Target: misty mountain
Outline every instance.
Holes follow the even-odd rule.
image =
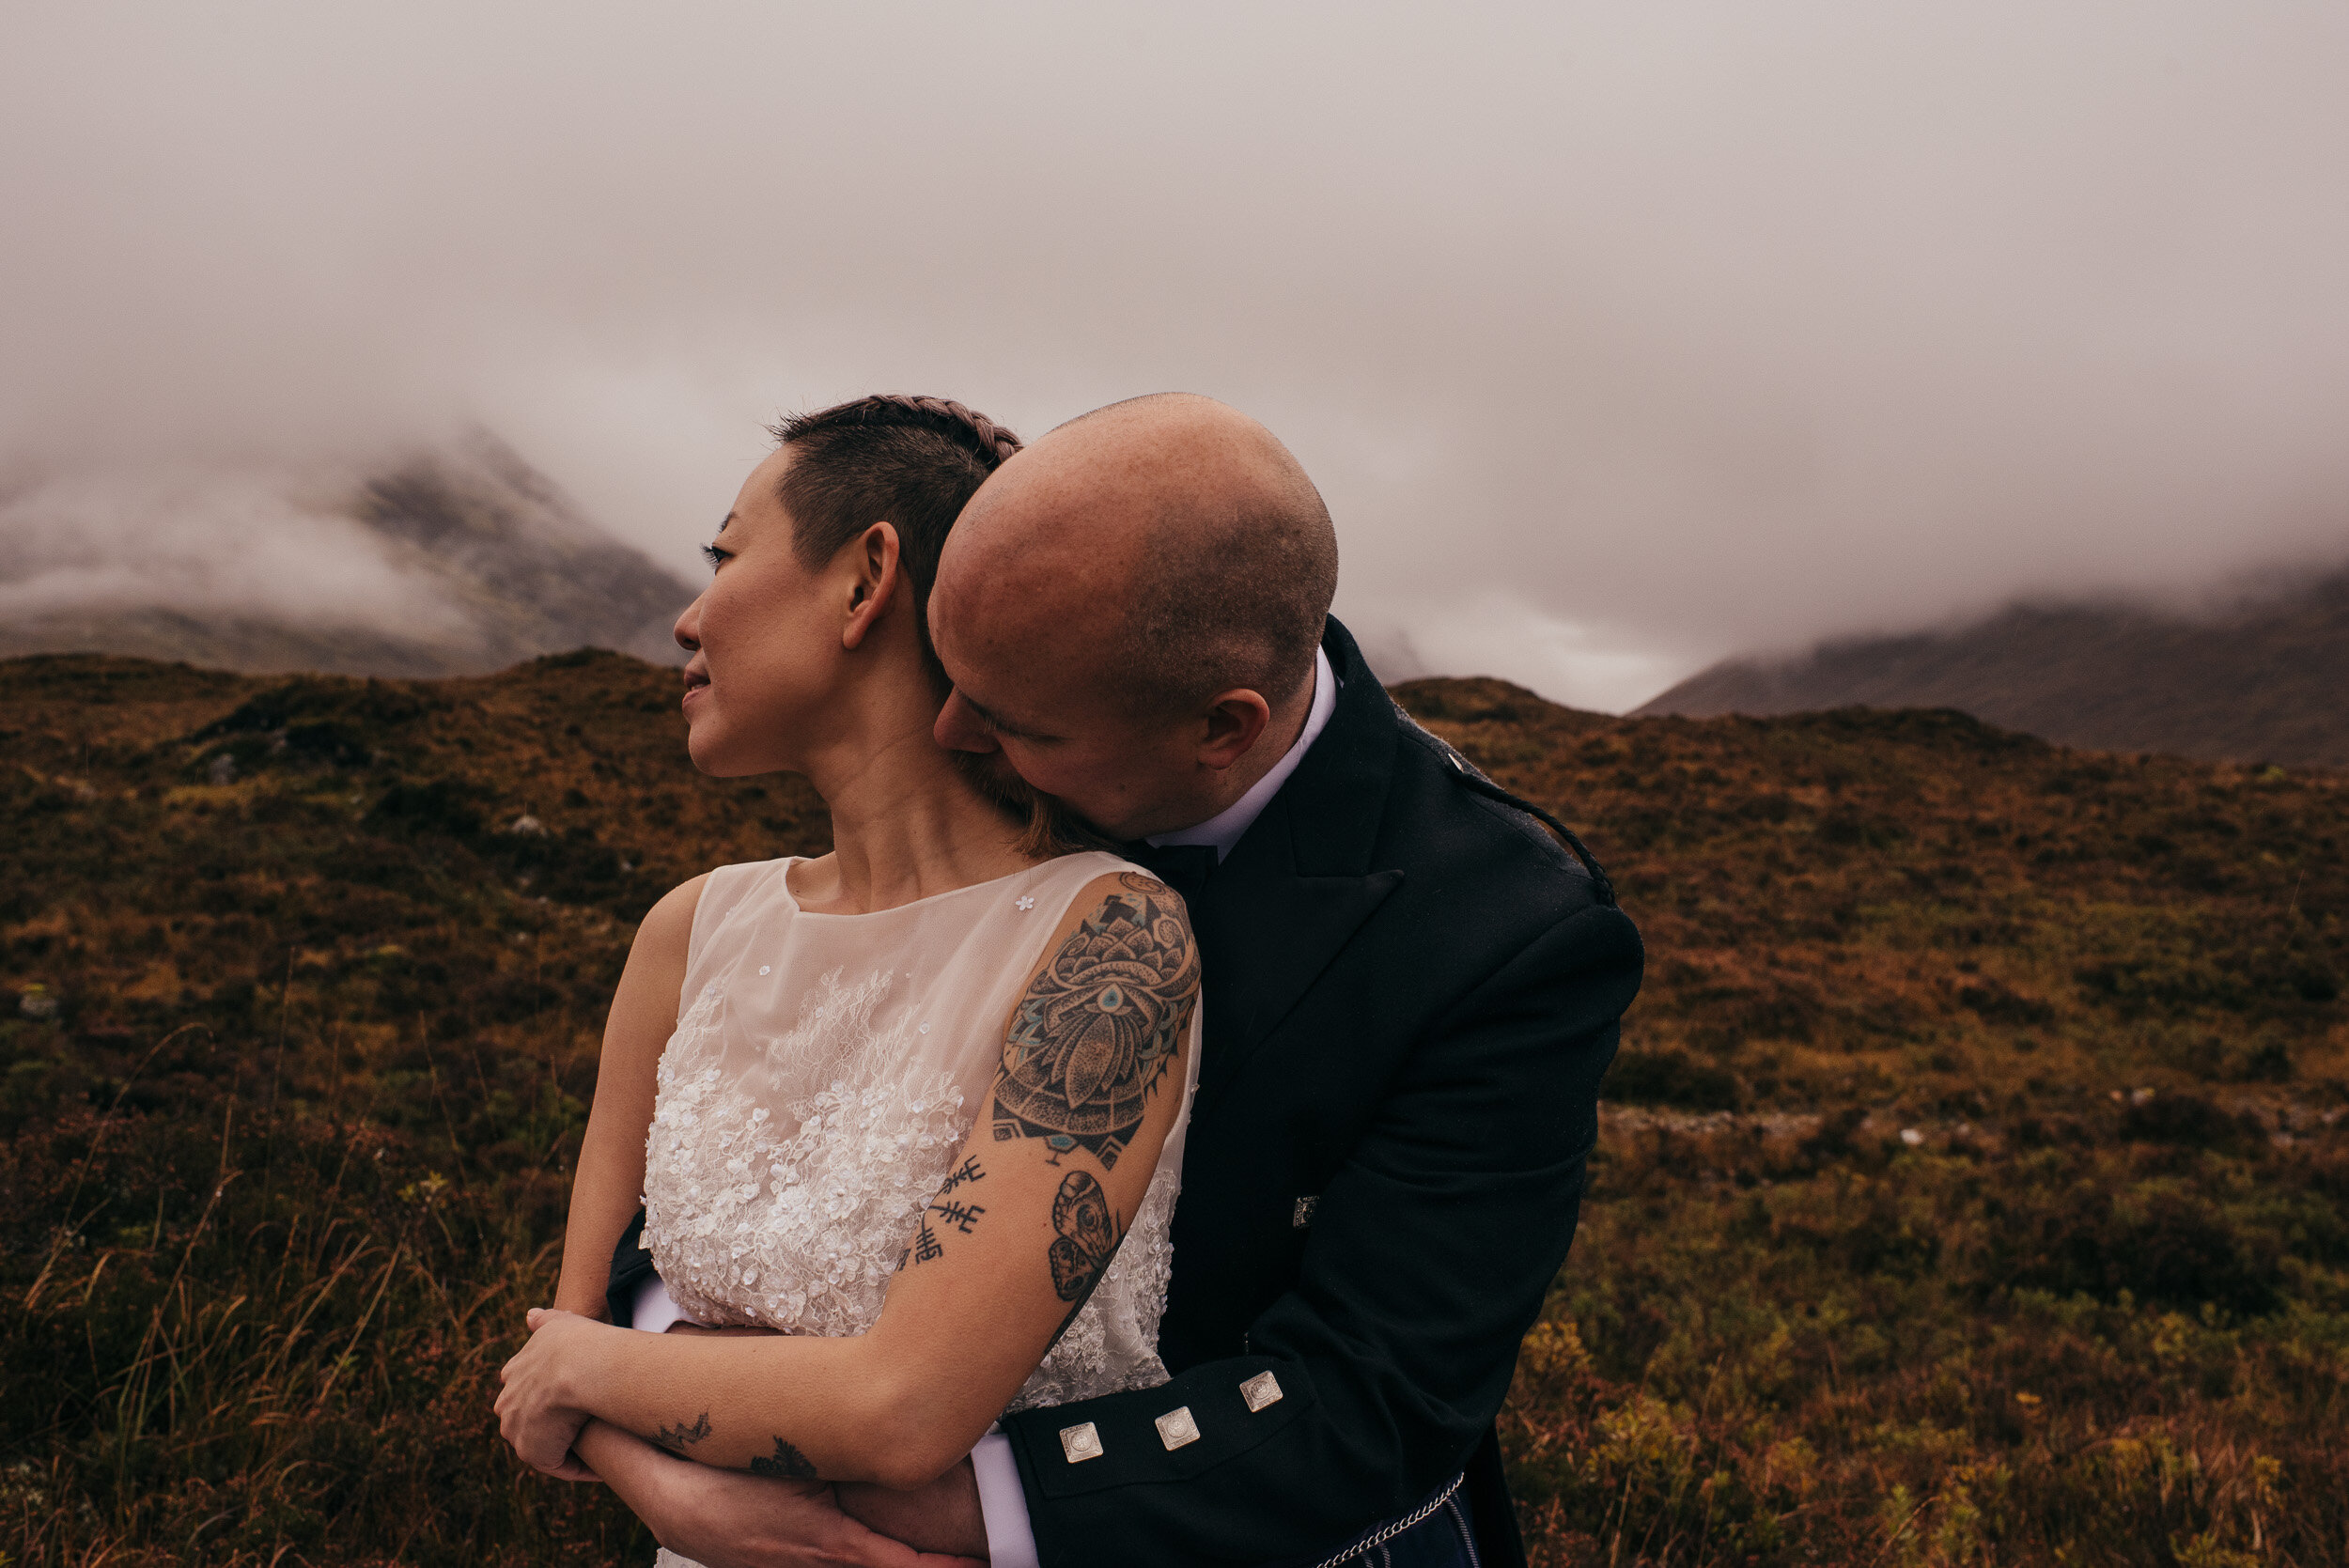
[[[1638,715],[1773,715],[1845,706],[1957,708],[1989,722],[2076,747],[2295,765],[2349,766],[2349,568],[2270,587],[2202,616],[2118,604],[2017,605],[1961,629],[1830,642],[1792,659],[1725,660],[1680,683],[1637,710]]]
[[[304,476],[185,477],[140,486],[91,481],[37,487],[0,503],[0,656],[45,652],[107,652],[252,672],[297,671],[412,676],[488,673],[542,654],[598,644],[664,663],[679,660],[669,628],[695,590],[646,555],[605,533],[551,481],[494,437],[480,432],[350,481]]]

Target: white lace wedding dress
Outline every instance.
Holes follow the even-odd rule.
[[[644,1239],[673,1298],[695,1321],[834,1336],[858,1334],[877,1320],[889,1281],[963,1145],[1000,1063],[1009,1014],[1071,901],[1096,877],[1138,869],[1111,854],[1090,852],[1059,858],[1014,875],[866,915],[802,911],[787,887],[792,859],[723,867],[709,875],[694,916],[678,1022],[659,1063],[657,1105],[647,1141]],[[1136,1218],[1098,1286],[1007,1408],[1013,1410],[1152,1386],[1168,1380],[1155,1347],[1172,1257],[1168,1236],[1199,1052],[1194,1011],[1183,1104]],[[663,1566],[690,1561],[663,1551]]]

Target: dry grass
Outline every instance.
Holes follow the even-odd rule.
[[[1581,1237],[1526,1353],[1503,1429],[1537,1561],[1548,1563],[2329,1563],[2349,1560],[2349,1168],[2342,789],[2334,776],[2064,753],[1943,715],[1634,722],[1565,713],[1492,681],[1408,687],[1406,702],[1504,780],[1590,828],[1651,943],[1651,985],[1629,1023]],[[798,785],[701,781],[683,764],[668,675],[610,656],[569,656],[474,682],[265,681],[126,661],[0,663],[0,1562],[16,1563],[642,1561],[649,1543],[599,1494],[521,1477],[492,1437],[490,1393],[524,1305],[546,1297],[601,1012],[636,915],[661,888],[708,864],[817,846],[821,831]]]
[[[1586,824],[1649,940],[1652,982],[1628,1024],[1580,1238],[1528,1349],[1503,1429],[1537,1561],[1551,1563],[2235,1564],[2349,1562],[2349,1035],[2339,993],[2349,970],[2343,781],[2335,775],[2067,753],[1942,713],[1629,722],[1565,713],[1493,681],[1407,687],[1406,703],[1511,784]]]

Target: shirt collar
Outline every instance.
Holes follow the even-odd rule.
[[[1283,756],[1237,801],[1217,815],[1195,826],[1148,837],[1145,842],[1154,846],[1186,845],[1209,846],[1216,849],[1219,862],[1227,856],[1300,764],[1308,750],[1326,727],[1336,706],[1338,682],[1326,652],[1316,648],[1314,677],[1315,689],[1309,714],[1299,737]]]

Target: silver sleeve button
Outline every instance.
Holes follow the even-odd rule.
[[[1202,1435],[1187,1405],[1156,1418],[1155,1423],[1163,1446],[1170,1452],[1198,1440]]]
[[[1267,1370],[1241,1383],[1239,1389],[1250,1412],[1256,1413],[1280,1401],[1284,1395],[1273,1373]]]

